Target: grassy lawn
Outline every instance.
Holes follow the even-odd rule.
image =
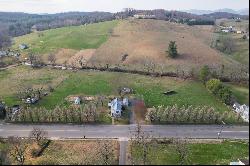
[[[133,88],[137,97],[144,98],[146,106],[150,107],[162,105],[166,106],[171,105],[187,106],[191,105],[196,106],[208,106],[213,107],[218,111],[228,111],[229,109],[212,95],[206,89],[201,83],[193,81],[186,81],[170,78],[157,78],[135,75],[119,73],[101,72],[81,71],[75,72],[58,70],[42,69],[33,70],[26,67],[19,67],[14,69],[2,71],[8,73],[8,77],[0,73],[0,77],[4,77],[0,81],[0,85],[1,96],[7,104],[14,104],[19,101],[15,96],[15,94],[19,87],[30,85],[37,87],[42,86],[46,87],[47,84],[52,84],[55,89],[54,92],[49,94],[49,96],[45,97],[39,102],[37,106],[41,106],[50,109],[65,102],[65,98],[70,95],[82,94],[87,95],[118,95],[118,88],[126,86]],[[174,90],[178,93],[170,96],[164,96],[162,93],[168,90]],[[8,90],[12,88],[12,92]]]
[[[32,157],[31,152],[31,150],[34,145],[31,142],[26,152],[25,158],[26,156],[25,164],[32,165],[85,165],[92,164],[90,165],[98,164],[103,165],[104,163],[103,157],[104,156],[100,155],[100,152],[104,147],[103,141],[97,142],[98,141],[88,140],[86,140],[82,141],[52,141],[49,145],[44,151],[40,157]],[[112,149],[112,153],[108,156],[110,157],[109,163],[113,165],[119,164],[118,163],[118,154],[119,149],[118,142],[116,141],[109,141],[107,142],[108,144],[109,150]],[[0,143],[0,150],[6,149],[6,148],[10,146],[10,144],[6,143]],[[14,161],[12,157],[8,155],[9,156],[9,160],[11,164],[19,164]]]
[[[135,90],[135,95],[141,98],[144,98],[147,107],[150,107],[162,105],[172,105],[187,106],[191,105],[196,106],[202,106],[204,105],[214,107],[218,111],[228,111],[228,108],[223,104],[214,98],[214,96],[208,92],[204,86],[200,82],[175,80],[170,78],[155,78],[136,75],[124,74],[119,73],[97,72],[85,72],[81,71],[76,73],[71,73],[70,77],[59,85],[52,94],[45,98],[39,104],[40,106],[44,106],[48,108],[52,108],[59,104],[63,102],[65,97],[69,95],[74,94],[82,93],[86,95],[118,95],[117,91],[118,87],[127,86],[131,87]],[[161,94],[167,90],[175,90],[177,94],[170,96],[166,96]]]
[[[249,88],[245,86],[243,86],[232,84],[227,84],[225,85],[229,86],[232,91],[234,96],[239,103],[241,104],[245,104],[249,105]]]
[[[48,85],[50,85],[55,88],[64,80],[69,76],[67,75],[69,75],[67,71],[56,70],[42,69],[33,69],[29,67],[24,66],[20,66],[15,68],[7,70],[0,70],[0,100],[2,100],[9,106],[11,106],[15,104],[21,104],[19,99],[17,97],[16,93],[22,89],[29,87],[38,88],[43,88],[47,91]]]
[[[238,161],[238,159],[241,159],[248,158],[249,154],[249,144],[244,142],[225,141],[221,143],[191,143],[187,145],[188,149],[189,149],[187,161],[185,164],[196,165],[227,165],[231,162],[234,161]],[[161,165],[175,165],[179,164],[179,159],[174,146],[173,144],[156,144],[149,152],[149,158],[150,164]],[[136,158],[141,158],[142,153],[141,152],[140,148],[137,147],[133,150],[135,150],[135,154]]]
[[[18,49],[19,44],[23,43],[28,44],[29,48],[23,52],[32,52],[38,54],[48,53],[49,52],[54,51],[60,48],[66,48],[78,50],[92,48],[97,48],[103,43],[107,40],[109,33],[108,35],[109,30],[113,28],[119,21],[108,21],[104,22],[92,24],[79,26],[73,26],[60,28],[33,33],[23,36],[15,38],[15,43],[13,48]]]

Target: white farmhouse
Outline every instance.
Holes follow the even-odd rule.
[[[116,98],[113,100],[109,103],[108,104],[108,105],[111,109],[111,116],[114,117],[121,117],[122,109],[123,106],[128,106],[128,100],[129,99],[125,98],[122,100],[118,100],[120,99]]]

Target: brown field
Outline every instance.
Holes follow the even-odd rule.
[[[67,64],[72,65],[76,67],[79,67],[79,65],[78,61],[81,60],[85,65],[94,54],[96,50],[97,49],[84,49],[86,50],[82,50],[78,52],[73,56],[72,56],[67,60]]]
[[[168,66],[195,67],[206,64],[213,65],[229,62],[220,53],[209,46],[213,37],[213,26],[189,26],[181,24],[170,23],[165,21],[153,20],[134,20],[130,19],[130,20],[121,21],[115,29],[113,34],[108,41],[98,48],[93,56],[90,60],[91,63],[101,63],[133,65],[143,65],[151,62]],[[179,57],[175,59],[168,58],[166,51],[171,40],[176,41],[178,47]],[[122,56],[125,54],[129,54],[126,60],[122,62]]]
[[[102,165],[104,164],[101,154],[100,156],[100,152],[104,147],[104,143],[103,145],[104,140],[97,142],[99,141],[93,140],[81,140],[77,141],[77,140],[73,141],[69,140],[63,141],[56,140],[58,141],[52,141],[49,145],[44,151],[40,157],[33,157],[31,154],[33,148],[38,149],[38,147],[35,143],[31,143],[26,151],[26,158],[25,165],[85,165],[92,164],[90,165],[98,164]],[[114,165],[118,164],[119,149],[119,145],[117,141],[113,140],[111,140],[107,142],[109,144],[109,148],[112,148],[112,157],[110,154],[110,164]],[[10,159],[12,164],[19,164],[15,162],[14,163],[12,156],[9,156]]]

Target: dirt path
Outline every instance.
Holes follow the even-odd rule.
[[[0,70],[5,70],[13,68],[19,66],[21,64],[13,64],[15,65],[11,65],[3,68],[0,68]]]
[[[132,110],[131,112],[130,115],[130,124],[135,124],[136,123],[135,120],[135,114]]]
[[[137,100],[135,99],[131,101],[132,106],[131,111],[130,120],[130,124],[136,124],[138,121],[140,124],[144,124],[145,122],[146,107],[144,101],[142,100]]]
[[[126,152],[128,141],[128,139],[126,138],[120,138],[119,140],[120,146],[120,150],[119,161],[119,165],[126,165]]]

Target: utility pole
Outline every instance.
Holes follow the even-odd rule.
[[[218,140],[220,138],[223,128],[225,124],[225,122],[223,120],[222,123],[221,128],[219,133],[218,131]]]

